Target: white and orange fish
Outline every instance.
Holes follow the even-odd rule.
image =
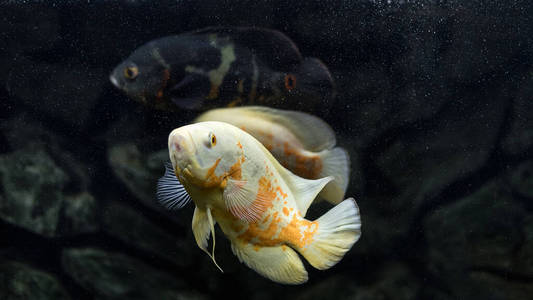
[[[196,118],[195,122],[212,121],[219,121],[228,123],[240,128],[250,134],[263,144],[282,165],[297,175],[309,179],[317,179],[329,176],[335,177],[321,192],[320,196],[332,204],[337,204],[342,201],[349,181],[350,169],[350,160],[347,151],[340,147],[335,147],[336,143],[335,134],[329,125],[318,117],[303,112],[277,109],[258,106],[241,107],[214,109],[204,113]]]
[[[308,207],[326,184],[332,180],[331,176],[315,180],[305,179],[295,175],[279,164],[266,148],[251,135],[232,125],[221,122],[200,122],[175,129],[171,132],[168,142],[171,165],[158,185],[158,199],[169,208],[182,206],[192,200],[196,206],[192,222],[192,229],[198,246],[210,256],[216,264],[214,257],[215,242],[214,227],[216,221],[230,242],[234,254],[249,267],[271,280],[286,284],[299,284],[307,281],[308,275],[297,251],[314,267],[321,270],[329,268],[336,264],[360,237],[361,227],[359,211],[355,201],[351,198],[344,200],[313,222],[304,218]],[[210,233],[213,238],[213,246],[211,254],[207,250]]]

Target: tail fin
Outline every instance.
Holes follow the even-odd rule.
[[[334,80],[325,64],[316,58],[305,58],[297,69],[296,74],[297,82],[295,92],[301,95],[316,97],[323,101],[329,102],[334,98],[336,94]]]
[[[318,228],[316,233],[313,237],[313,241],[304,249],[299,249],[301,253],[313,267],[322,270],[327,269],[336,264],[360,237],[361,233],[361,223],[358,206],[353,198],[348,198],[330,210],[318,219]]]
[[[324,151],[321,153],[322,163],[322,171],[319,176],[319,178],[330,176],[334,176],[334,180],[330,181],[319,194],[322,198],[335,205],[342,201],[348,185],[350,173],[350,159],[346,150],[342,148],[338,147],[333,149]]]

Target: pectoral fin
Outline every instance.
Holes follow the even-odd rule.
[[[228,209],[235,217],[251,222],[258,221],[266,209],[269,199],[266,199],[257,193],[257,186],[251,182],[243,180],[238,180],[228,179],[227,185],[223,194],[223,198]]]
[[[246,243],[236,242],[232,243],[232,251],[241,261],[261,275],[274,281],[285,284],[300,284],[305,283],[308,279],[308,275],[300,258],[296,252],[291,248],[284,245],[273,247],[259,247],[257,248],[253,245]]]
[[[195,239],[199,248],[209,255],[209,256],[220,271],[224,272],[216,262],[214,255],[215,245],[215,235],[214,228],[215,220],[213,220],[210,209],[202,210],[195,206],[195,209],[192,221],[192,228]],[[209,253],[207,249],[210,233],[213,237],[213,244],[212,253]]]
[[[180,81],[175,85],[170,88],[168,92],[170,97],[171,101],[179,107],[184,109],[188,109],[192,110],[201,108],[205,100],[205,97],[209,94],[210,84],[208,78],[204,75],[200,74],[192,73],[187,75]]]
[[[190,197],[183,186],[176,177],[173,167],[170,163],[165,163],[165,175],[158,180],[157,189],[156,195],[159,202],[165,207],[170,210],[180,209],[191,201]]]

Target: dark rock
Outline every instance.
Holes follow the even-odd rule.
[[[71,299],[57,278],[50,274],[30,267],[20,263],[14,262],[5,262],[0,264],[0,298],[6,300],[29,299],[53,300],[60,299]]]
[[[524,3],[507,5],[480,3],[476,1],[465,4],[461,3],[426,1],[378,1],[371,4],[362,2],[329,4],[309,6],[294,18],[293,30],[304,36],[296,44],[310,44],[311,48],[325,48],[331,55],[323,57],[335,76],[339,92],[334,118],[349,120],[346,126],[357,138],[356,143],[361,147],[366,147],[383,133],[396,128],[432,118],[448,103],[464,98],[464,92],[483,90],[486,82],[492,80],[497,84],[517,73],[529,63],[526,53],[531,52],[531,41],[528,23],[529,13]],[[324,21],[316,22],[317,17]]]
[[[72,177],[60,166],[56,162],[43,147],[36,139],[33,147],[29,149],[29,145],[21,150],[4,155],[0,157],[0,178],[2,186],[0,194],[0,217],[6,221],[36,233],[51,237],[92,232],[98,230],[98,222],[97,215],[98,205],[94,197],[87,192],[66,193],[65,189]]]
[[[168,161],[168,150],[164,150],[151,154],[143,154],[136,145],[129,143],[127,144],[117,145],[110,148],[108,154],[108,160],[116,176],[120,179],[133,195],[146,205],[162,212],[166,212],[162,206],[156,201],[156,193],[157,181],[164,173],[164,163]]]
[[[509,179],[510,183],[514,191],[515,191],[520,195],[529,198],[533,198],[533,161],[527,161],[517,166],[510,174]]]
[[[466,175],[482,166],[494,149],[496,140],[504,115],[504,103],[500,101],[486,104],[465,103],[459,102],[452,107],[434,123],[429,122],[421,126],[421,130],[415,130],[412,135],[405,135],[400,138],[379,156],[378,164],[387,176],[402,193],[416,195],[412,201],[417,202],[428,194],[432,194],[454,180]],[[459,116],[460,111],[470,117]]]
[[[46,149],[47,153],[50,154],[57,164],[69,175],[70,179],[68,184],[70,189],[77,192],[88,190],[90,183],[90,177],[95,169],[81,161],[80,153],[75,153],[65,150],[65,147],[72,147],[73,139],[66,139],[50,129],[42,120],[36,119],[34,115],[24,112],[10,116],[10,118],[0,123],[0,128],[5,138],[6,142],[5,146],[12,150],[26,148],[41,148]]]
[[[533,233],[533,216],[530,215],[525,218],[523,228],[522,230],[523,234],[523,242],[519,250],[516,255],[516,260],[520,262],[516,267],[516,271],[520,274],[527,274],[528,278],[533,278]]]
[[[533,286],[530,279],[526,281],[520,280],[516,280],[510,279],[505,275],[496,274],[482,271],[474,271],[469,274],[469,286],[466,287],[470,298],[499,299],[508,299],[525,300],[530,299],[533,292]],[[483,291],[480,293],[477,291]]]
[[[72,235],[95,232],[99,229],[98,203],[92,195],[86,192],[84,192],[79,194],[66,196],[64,200],[63,217],[63,221],[61,229],[61,235]]]
[[[504,101],[496,100],[487,100],[483,104],[474,102],[462,102],[458,101],[452,104],[435,119],[410,130],[401,133],[390,146],[377,157],[377,164],[380,171],[385,177],[389,195],[384,194],[380,187],[381,182],[374,182],[374,189],[379,191],[379,198],[369,202],[374,204],[374,209],[383,217],[383,222],[392,224],[396,226],[377,226],[386,230],[383,234],[389,237],[385,240],[403,239],[413,221],[413,217],[447,186],[472,174],[484,166],[494,150],[502,122],[504,118],[505,106]],[[381,249],[391,249],[385,247]]]
[[[118,119],[111,124],[109,129],[105,134],[105,140],[109,147],[112,147],[130,143],[133,141],[137,142],[145,138],[143,125],[144,118],[139,118],[140,113],[138,107],[136,107],[135,113],[125,113],[118,117]],[[130,101],[128,98],[124,101]]]
[[[36,233],[48,236],[56,235],[60,211],[64,201],[63,188],[68,179],[64,171],[59,168],[46,152],[40,148],[20,150],[0,157],[0,179],[2,186],[2,201],[0,201],[0,217],[6,221],[25,228]]]
[[[531,293],[531,285],[519,284],[512,278],[533,278],[533,270],[528,259],[525,265],[523,259],[515,254],[530,251],[531,243],[530,235],[531,219],[521,203],[513,198],[511,191],[504,183],[504,179],[498,178],[488,183],[475,193],[430,214],[425,221],[425,233],[429,249],[428,255],[429,271],[451,291],[453,298],[466,298],[479,297],[489,299],[509,299],[508,295],[517,295],[511,299],[527,299],[523,296]],[[486,286],[493,286],[489,290]]]
[[[169,274],[155,269],[142,262],[119,253],[113,253],[91,248],[84,249],[65,249],[62,256],[62,263],[65,270],[73,279],[85,288],[93,293],[100,299],[207,299],[206,295],[200,293],[188,286],[184,278],[186,274]]]
[[[30,113],[18,113],[10,116],[11,118],[4,120],[0,123],[0,128],[5,138],[8,147],[12,149],[19,149],[27,147],[31,145],[37,145],[42,147],[46,147],[46,145],[54,144],[58,144],[60,139],[58,135],[48,130],[42,121],[34,119]]]
[[[179,212],[179,217],[187,220],[183,220],[184,225],[175,224],[176,227],[164,229],[158,227],[152,223],[140,213],[124,205],[113,203],[103,209],[103,225],[102,229],[111,235],[127,243],[133,247],[139,248],[164,258],[172,262],[181,267],[189,266],[196,260],[192,258],[205,254],[196,246],[190,225],[192,218],[192,209],[187,209]],[[174,232],[179,233],[180,237],[169,234],[169,232]]]
[[[107,75],[101,70],[94,69],[81,61],[68,61],[54,64],[32,60],[19,56],[11,69],[6,85],[12,100],[18,104],[22,104],[38,113],[57,119],[74,128],[84,127],[90,120],[90,113],[97,102]]]
[[[514,155],[521,154],[533,147],[533,118],[531,117],[533,114],[533,101],[531,101],[531,96],[533,93],[533,68],[525,76],[526,78],[519,83],[521,87],[515,98],[513,100],[512,117],[509,131],[502,141],[502,148],[506,153]]]
[[[414,2],[406,3],[363,3],[359,2],[341,3],[334,5],[324,4],[324,9],[318,10],[313,6],[306,9],[306,13],[296,15],[296,26],[306,36],[302,40],[318,47],[331,47],[331,52],[335,54],[323,58],[331,68],[337,82],[338,94],[334,118],[339,119],[339,114],[346,114],[342,118],[348,120],[346,126],[356,138],[353,142],[359,147],[368,146],[376,137],[393,128],[430,118],[438,112],[444,104],[452,100],[453,89],[442,78],[438,49],[444,43],[441,31],[444,16],[436,4]],[[319,16],[324,22],[311,22]]]
[[[379,199],[363,197],[360,199],[356,199],[361,212],[362,234],[360,240],[355,244],[347,255],[357,255],[364,256],[370,253],[377,255],[381,255],[386,254],[390,255],[398,251],[398,243],[402,243],[405,238],[407,227],[406,229],[405,219],[400,218],[399,213],[390,216],[384,217],[384,215],[376,206],[375,202],[380,202],[384,207],[389,199]]]
[[[353,299],[357,300],[384,299],[416,299],[420,289],[421,285],[419,281],[405,264],[401,263],[390,263],[377,270],[376,274],[373,274],[374,278],[371,282],[359,281],[348,275],[341,274],[328,278],[305,289],[305,291],[299,295],[295,295],[295,299],[301,300],[312,299]]]

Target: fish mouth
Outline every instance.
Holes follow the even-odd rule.
[[[109,79],[113,85],[117,88],[120,88],[120,85],[117,79],[114,75],[115,74],[111,74],[109,77]]]
[[[174,162],[173,167],[177,176],[180,180],[188,181],[188,179],[190,179],[194,177],[192,171],[191,171],[193,167],[192,167],[191,163],[189,163],[185,166],[182,168],[181,169],[177,161]]]

